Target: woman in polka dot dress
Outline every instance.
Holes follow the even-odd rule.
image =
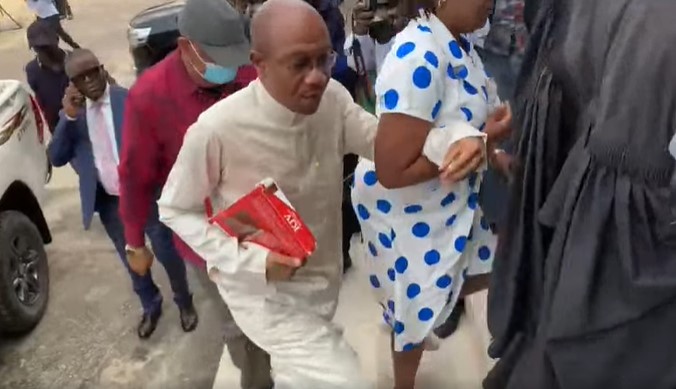
[[[482,176],[486,133],[494,133],[503,122],[504,109],[497,107],[499,103],[494,85],[485,72],[480,58],[469,42],[461,36],[483,26],[493,1],[477,0],[451,0],[430,4],[422,0],[409,0],[411,4],[404,4],[415,16],[404,30],[397,35],[376,82],[377,112],[380,121],[376,140],[375,161],[361,160],[355,174],[353,201],[362,229],[370,281],[384,311],[384,320],[392,327],[395,388],[412,388],[425,341],[431,337],[434,329],[447,319],[461,293],[466,277],[490,273],[496,239],[483,218],[478,199]],[[458,163],[459,173],[451,183],[439,178],[439,167],[444,167],[444,152],[450,144],[458,149],[452,163]],[[428,132],[433,128],[444,128],[441,138]],[[422,154],[438,156],[427,160]]]

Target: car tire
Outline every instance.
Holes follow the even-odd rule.
[[[39,323],[46,309],[49,297],[49,272],[47,258],[42,237],[38,229],[27,216],[20,212],[9,210],[0,213],[0,332],[4,335],[21,335],[30,331]]]

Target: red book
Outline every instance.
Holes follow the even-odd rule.
[[[316,247],[316,239],[273,180],[268,178],[260,183],[250,192],[238,200],[228,208],[211,217],[208,221],[217,225],[229,235],[235,237],[241,242],[249,241],[260,245],[278,253],[304,260],[313,253]],[[207,204],[207,214],[211,212],[209,204]]]

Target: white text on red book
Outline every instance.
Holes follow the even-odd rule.
[[[284,216],[284,218],[291,227],[295,233],[301,229],[301,225],[299,221],[294,217],[294,215],[289,213]]]

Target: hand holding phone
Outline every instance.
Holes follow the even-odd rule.
[[[354,35],[366,35],[369,33],[369,29],[370,25],[373,20],[374,14],[373,10],[369,9],[365,2],[359,1],[353,8],[352,13],[353,26],[352,28]],[[368,0],[365,1],[369,2]]]
[[[65,115],[71,118],[75,118],[77,115],[79,110],[84,107],[85,99],[81,92],[77,89],[73,83],[70,83],[66,89],[64,97],[62,101],[64,111]]]

